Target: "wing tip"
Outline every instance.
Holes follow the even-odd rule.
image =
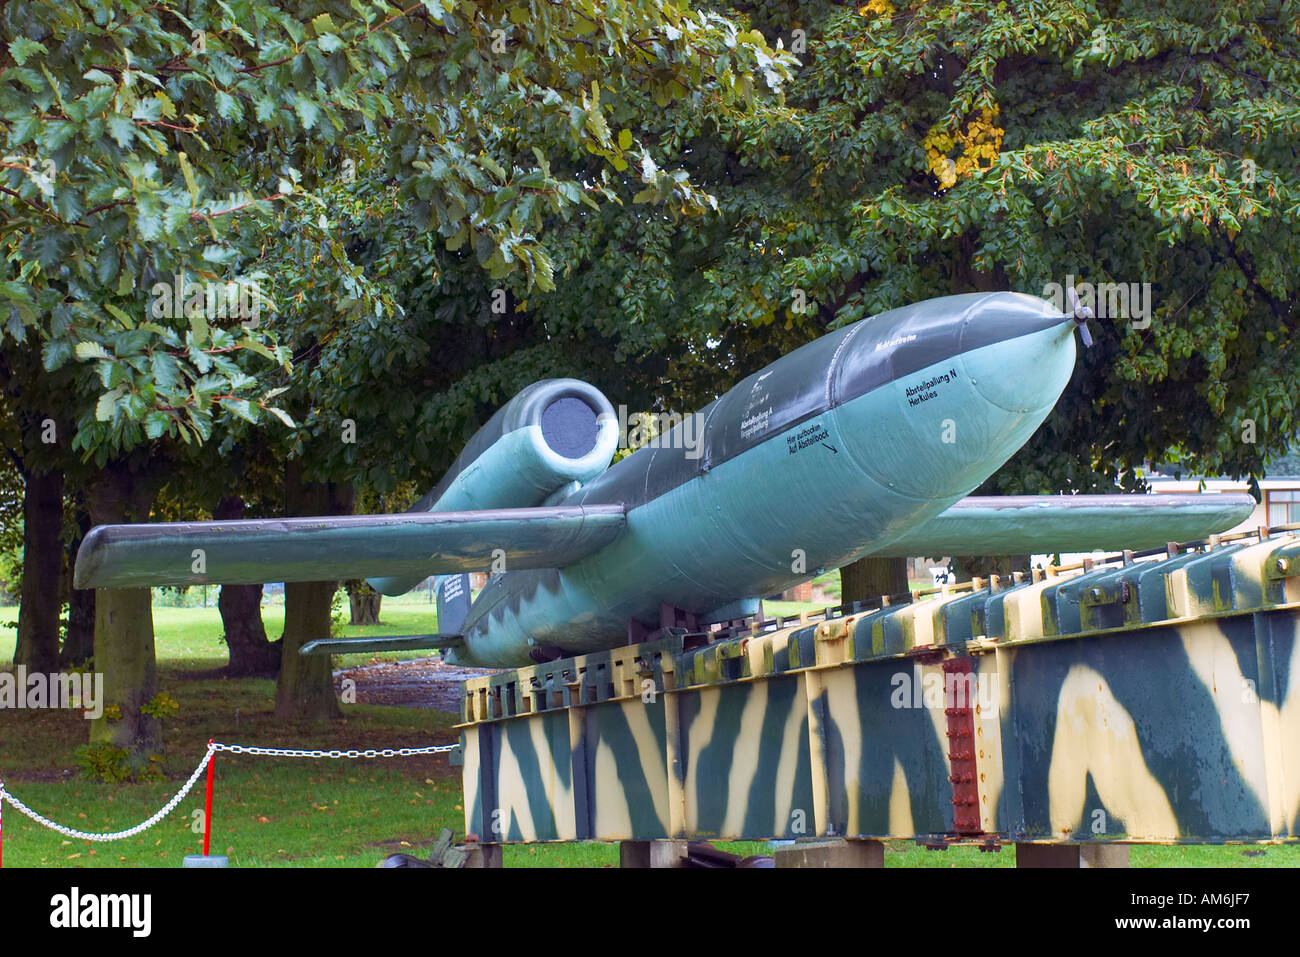
[[[80,590],[106,587],[99,583],[103,576],[100,573],[105,566],[104,556],[110,545],[110,526],[94,526],[83,538],[75,559],[73,577],[73,588]]]

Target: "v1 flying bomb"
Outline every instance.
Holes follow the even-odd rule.
[[[404,514],[105,526],[91,530],[78,555],[74,583],[81,588],[368,578],[383,594],[396,595],[437,574],[440,635],[395,640],[395,646],[443,647],[449,662],[504,668],[615,647],[660,624],[663,608],[679,610],[701,627],[755,613],[758,599],[865,556],[1004,554],[1152,547],[1221,532],[1247,518],[1255,503],[1245,494],[966,497],[1024,444],[1051,411],[1074,370],[1076,319],[1027,294],[992,293],[947,296],[888,311],[825,335],[751,375],[699,412],[612,466],[620,427],[609,401],[590,384],[568,379],[539,381],[516,395],[474,436],[436,487]],[[468,572],[504,567],[469,604]],[[205,552],[205,572],[194,573],[194,549]]]

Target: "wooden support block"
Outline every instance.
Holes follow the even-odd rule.
[[[796,843],[790,846],[778,848],[774,853],[775,867],[780,868],[794,867],[811,868],[880,868],[884,866],[884,844],[875,840],[851,840],[829,839]]]
[[[670,868],[681,867],[686,856],[688,844],[686,841],[663,840],[626,840],[620,842],[620,868]]]
[[[1130,849],[1128,845],[1108,844],[1035,844],[1021,843],[1016,845],[1016,867],[1021,868],[1119,868],[1128,867],[1130,863]]]
[[[502,845],[498,844],[468,843],[463,848],[469,853],[463,866],[467,868],[503,868]]]

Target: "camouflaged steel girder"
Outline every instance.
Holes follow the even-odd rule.
[[[909,604],[784,626],[690,648],[682,635],[467,681],[461,726],[467,832],[499,842],[593,839],[753,839],[816,836],[1042,841],[1250,842],[1297,839],[1300,828],[1300,538],[1282,537],[1036,578],[957,586]],[[972,682],[944,672],[943,661],[969,659]]]

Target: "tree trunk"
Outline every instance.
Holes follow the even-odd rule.
[[[65,667],[74,667],[86,665],[93,660],[96,605],[96,592],[92,589],[75,589],[71,591],[69,602],[69,618],[66,637],[60,656],[60,664]]]
[[[352,625],[378,625],[382,594],[373,588],[364,580],[348,580],[346,585],[349,597]]]
[[[275,717],[283,718],[334,719],[342,716],[334,691],[332,668],[332,659],[328,656],[302,657],[297,651],[309,641],[329,637],[331,601],[337,587],[337,582],[308,582],[304,583],[285,583],[285,628],[282,640],[282,660],[276,695]]]
[[[230,677],[275,676],[279,668],[281,650],[268,641],[261,613],[262,584],[232,585],[221,585],[218,603],[224,630],[224,638],[229,650],[229,662],[225,673]],[[217,520],[237,520],[243,517],[244,505],[242,498],[233,495],[222,498],[212,516]]]
[[[95,613],[95,599],[96,593],[94,589],[73,589],[71,583],[75,560],[81,542],[92,526],[89,515],[81,504],[74,511],[80,535],[69,545],[67,552],[67,570],[69,605],[69,616],[67,630],[60,656],[60,665],[66,667],[85,665],[92,659],[94,647]]]
[[[841,568],[841,602],[846,604],[853,601],[868,601],[878,599],[883,596],[905,596],[909,594],[909,588],[906,558],[873,557],[867,556]]]
[[[24,500],[24,557],[17,639],[14,655],[14,665],[25,665],[30,672],[50,673],[58,668],[61,598],[60,589],[64,550],[60,541],[63,510],[63,472],[54,470],[46,472],[29,471],[25,477]]]
[[[229,651],[229,662],[225,673],[230,677],[272,677],[277,675],[280,665],[280,648],[268,641],[261,613],[263,584],[247,585],[222,585],[219,593],[218,606],[223,622],[224,635]]]
[[[103,675],[105,716],[92,721],[90,736],[91,743],[109,743],[128,752],[128,763],[137,768],[147,767],[149,758],[161,753],[162,743],[159,722],[140,710],[158,693],[150,590],[146,588],[131,589],[101,589],[96,602],[94,659],[96,672]],[[115,720],[107,715],[114,706],[121,715]]]
[[[1030,556],[1026,555],[1016,556],[953,556],[951,564],[958,582],[970,581],[974,577],[987,578],[994,574],[1006,576],[1014,572],[1030,573]]]
[[[338,582],[308,582],[304,583],[285,583],[285,628],[281,642],[281,667],[277,688],[275,712],[276,718],[339,718],[341,713],[334,691],[331,658],[327,656],[302,657],[297,652],[308,641],[330,637],[331,601],[338,586]],[[353,490],[350,485],[305,483],[299,462],[291,460],[286,467],[285,499],[287,515],[348,514],[351,510]]]
[[[100,589],[96,597],[94,649],[95,670],[103,675],[105,715],[92,722],[90,737],[92,743],[108,743],[127,751],[129,764],[138,769],[148,768],[149,758],[160,753],[162,745],[159,721],[140,710],[157,695],[157,676],[150,588]],[[130,470],[125,462],[111,462],[87,485],[86,494],[91,520],[95,525],[147,520],[157,481]]]

